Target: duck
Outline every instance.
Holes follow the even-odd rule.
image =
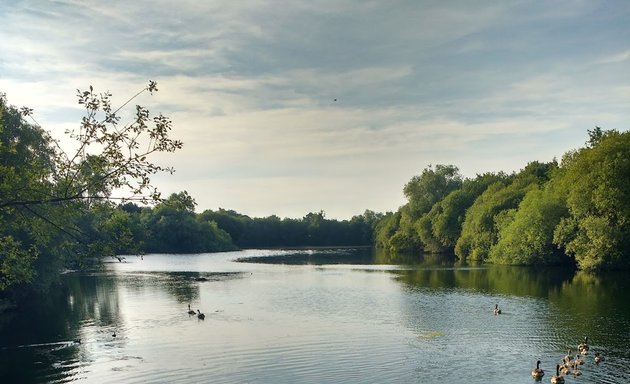
[[[582,355],[586,355],[588,352],[589,348],[588,341],[588,337],[585,336],[583,342],[578,345],[578,350]]]
[[[604,357],[599,354],[601,353],[597,352],[596,351],[594,360],[596,364],[598,364],[603,361],[604,361]]]
[[[569,373],[570,373],[571,363],[566,362],[563,358],[562,362],[564,363],[559,365],[559,372],[565,375]]]
[[[186,312],[190,315],[193,315],[197,313],[195,311],[191,309],[190,304],[188,304],[188,312]]]
[[[560,374],[559,369],[560,369],[560,365],[558,363],[556,366],[556,374],[551,377],[551,383],[554,384],[564,384],[565,380],[564,379]]]
[[[199,309],[197,311],[197,315],[198,319],[204,320],[205,318],[205,314],[201,313]]]
[[[569,348],[567,354],[563,359],[564,362],[565,360],[566,364],[572,364],[573,357],[571,352],[573,351],[570,349]]]
[[[536,378],[534,379],[539,379],[543,377],[544,376],[544,372],[540,367],[540,360],[538,360],[536,364],[536,368],[534,368],[531,372],[532,377]]]
[[[117,337],[116,336],[116,332],[114,331],[112,335],[113,338]]]
[[[577,367],[579,365],[585,364],[584,363],[583,359],[582,361],[580,354],[576,355],[576,357],[574,361],[574,366]]]
[[[494,310],[494,314],[497,315],[501,314],[502,313],[501,309],[498,308],[498,304],[495,304]]]

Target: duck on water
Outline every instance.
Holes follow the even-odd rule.
[[[543,377],[544,375],[544,371],[540,368],[540,364],[541,362],[539,359],[536,364],[536,367],[532,370],[531,374],[535,379],[539,379]]]

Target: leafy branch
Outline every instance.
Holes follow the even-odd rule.
[[[96,200],[112,200],[112,190],[126,190],[128,195],[117,200],[138,200],[146,203],[150,201],[156,202],[161,200],[159,192],[151,185],[151,176],[159,172],[173,173],[175,169],[157,165],[149,160],[150,156],[159,152],[173,152],[182,147],[182,141],[170,139],[169,134],[172,129],[172,121],[163,115],[151,116],[149,110],[139,105],[136,106],[130,122],[121,125],[121,110],[146,91],[151,94],[158,91],[156,81],[149,81],[147,86],[135,94],[117,108],[112,107],[111,92],[96,93],[91,85],[86,91],[77,90],[78,104],[85,107],[85,114],[78,129],[65,132],[78,143],[77,150],[71,156],[64,152],[59,143],[46,133],[44,136],[47,141],[51,157],[50,174],[41,177],[47,183],[39,183],[36,188],[24,190],[17,186],[11,196],[6,196],[0,200],[0,209],[8,207],[56,203],[75,200],[89,201]],[[23,117],[32,116],[32,109],[23,108],[18,111]]]

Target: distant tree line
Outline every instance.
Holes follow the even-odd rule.
[[[560,164],[555,160],[549,163],[531,162],[518,173],[487,173],[464,179],[454,165],[430,166],[403,186],[408,202],[396,211],[387,213],[376,226],[375,245],[392,253],[452,253],[462,261],[517,265],[543,265],[571,263],[581,269],[626,268],[630,266],[630,133],[597,128],[588,131],[589,137],[585,147],[565,153]]]
[[[252,218],[234,211],[221,209],[217,211],[209,210],[196,214],[194,210],[196,203],[186,191],[173,194],[154,207],[141,207],[133,203],[128,203],[112,208],[108,220],[108,230],[117,233],[117,237],[133,238],[134,242],[127,242],[128,247],[118,250],[122,253],[148,252],[153,253],[193,253],[227,251],[246,248],[297,247],[316,246],[372,246],[374,229],[381,216],[369,210],[348,220],[335,220],[327,219],[324,212],[310,213],[300,219],[272,217]]]

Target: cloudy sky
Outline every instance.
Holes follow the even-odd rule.
[[[488,171],[518,171],[531,161],[549,161],[584,145],[590,128],[627,130],[630,123],[630,1],[479,1],[405,0],[185,1],[20,1],[0,1],[0,92],[6,93],[10,104],[33,107],[36,121],[58,138],[66,129],[77,127],[82,113],[76,104],[76,90],[93,85],[98,91],[111,91],[119,104],[145,86],[149,79],[158,81],[159,93],[135,100],[156,113],[161,112],[174,120],[173,136],[185,142],[182,151],[158,159],[161,164],[176,167],[176,173],[155,178],[155,184],[166,194],[186,190],[198,203],[197,211],[223,208],[254,216],[302,217],[309,212],[324,211],[329,218],[345,219],[369,209],[379,212],[392,211],[405,203],[402,186],[430,164],[454,164],[466,178]]]

